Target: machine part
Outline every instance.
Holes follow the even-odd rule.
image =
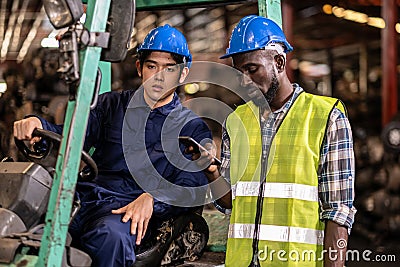
[[[366,139],[368,162],[370,164],[379,164],[382,162],[385,152],[385,148],[383,143],[381,139],[377,136],[370,136]]]
[[[8,238],[2,238],[4,237],[0,238],[0,263],[5,263],[9,264],[13,261],[18,250],[22,244],[21,243],[18,239]]]
[[[79,25],[75,25],[70,27],[69,27],[68,31],[64,33],[61,37],[59,41],[60,54],[59,61],[59,69],[56,70],[60,74],[60,78],[64,80],[67,84],[72,83],[78,82],[80,78],[79,69],[79,56],[78,45],[77,34],[76,30]]]
[[[43,3],[45,11],[52,25],[57,29],[63,28],[69,26],[78,20],[83,14],[83,8],[82,4],[80,0],[70,0],[56,1],[44,0]]]
[[[374,188],[385,188],[388,183],[389,178],[389,174],[386,168],[384,166],[380,168],[376,171],[376,172],[373,177],[373,183],[376,187]]]
[[[90,104],[90,109],[92,110],[97,106],[99,93],[101,85],[102,77],[102,73],[100,68],[98,68],[97,73],[96,80],[95,89],[91,105]]]
[[[400,236],[400,214],[395,214],[397,215],[390,215],[389,218],[389,229],[390,233],[395,235],[396,236]]]
[[[386,187],[388,191],[392,193],[393,194],[399,195],[400,191],[400,167],[398,163],[391,163],[393,164],[388,164],[386,167],[388,171],[389,175],[389,180]]]
[[[80,32],[79,37],[79,46],[84,46],[82,47],[91,46],[105,48],[109,47],[108,46],[109,41],[110,33],[106,32],[90,32],[85,29]]]
[[[374,167],[368,166],[368,167],[357,170],[357,179],[355,179],[355,185],[358,190],[363,191],[369,190],[371,186],[371,180],[375,179],[374,178],[374,175],[376,171]]]
[[[78,267],[90,267],[92,262],[91,258],[84,252],[73,247],[66,247],[66,253],[64,253],[64,260],[68,265],[63,264],[63,266]]]
[[[0,237],[3,236],[10,235],[8,234],[19,232],[23,232],[27,230],[25,225],[24,223],[19,216],[12,211],[4,208],[0,208]]]
[[[0,238],[0,263],[11,263],[17,258],[16,254],[21,251],[25,245],[25,252],[31,252],[35,251],[37,252],[39,248],[42,235],[43,224],[42,224],[32,228],[32,229],[26,232],[14,233]]]
[[[72,222],[76,216],[78,212],[81,207],[81,201],[79,199],[75,199],[73,202],[73,206],[71,212],[71,217],[70,222]]]
[[[46,211],[52,179],[48,172],[42,166],[29,162],[0,162],[0,204],[2,208],[7,209],[18,215],[28,229],[33,225],[39,221]],[[8,232],[10,230],[2,230]]]
[[[136,0],[111,0],[109,15],[108,17],[106,31],[110,33],[110,37],[109,40],[107,49],[102,49],[101,58],[102,61],[111,62],[119,62],[124,60],[126,56],[129,46],[131,36],[134,25]]]
[[[50,147],[45,147],[38,151],[33,151],[27,147],[23,140],[14,139],[16,145],[21,152],[27,159],[39,164],[44,165],[43,162],[49,154],[51,149],[53,148],[53,142],[56,142],[58,145],[61,141],[61,135],[53,132],[42,129],[36,128],[32,133],[32,137],[40,137],[46,140],[50,141]],[[93,177],[97,176],[98,172],[97,165],[88,153],[82,150],[81,157],[82,161],[85,162],[90,169],[90,175],[86,175],[84,179],[88,179],[89,177],[93,178]]]
[[[168,264],[173,262],[182,261],[185,259],[194,260],[200,257],[207,243],[209,235],[209,230],[206,222],[202,216],[196,213],[192,212],[164,222],[162,226],[158,229],[158,233],[152,240],[148,240],[138,251],[136,257],[136,261],[132,267],[137,267],[158,266]]]
[[[7,237],[14,238],[19,238],[21,243],[26,246],[32,247],[38,249],[40,246],[40,244],[43,233],[44,224],[40,224],[33,227],[28,231],[27,232],[15,233],[11,234]]]
[[[208,226],[205,220],[202,216],[195,214],[191,219],[189,223],[183,231],[181,235],[172,242],[161,263],[162,266],[181,261],[185,260],[194,261],[199,259],[203,253],[208,241],[209,235],[209,231]]]
[[[386,191],[385,189],[380,189],[380,190],[373,192],[364,202],[365,209],[371,214],[377,217],[383,218],[388,213],[391,202],[390,196]]]
[[[400,214],[400,196],[395,195],[391,195],[390,209],[389,210],[390,214]],[[400,228],[399,229],[400,231]]]
[[[389,152],[398,154],[399,152],[400,154],[400,121],[396,120],[394,120],[387,124],[382,131],[381,137],[383,142],[384,146]]]
[[[36,226],[30,230],[26,232],[11,234],[7,236],[0,238],[0,263],[6,263],[11,264],[14,260],[18,261],[19,257],[17,254],[22,251],[22,247],[25,251],[25,253],[32,254],[37,254],[38,250],[40,247],[43,234],[44,224],[41,224]],[[63,254],[61,266],[64,267],[90,267],[92,262],[92,261],[88,254],[76,248],[70,247],[70,237],[68,234],[65,250]],[[22,266],[17,263],[16,266]]]
[[[1,158],[1,162],[14,162],[14,159],[12,157],[6,156],[8,157],[4,157],[2,160]]]

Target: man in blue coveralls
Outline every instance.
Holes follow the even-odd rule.
[[[190,208],[190,203],[197,203],[195,199],[204,197],[205,190],[198,190],[199,194],[193,193],[190,189],[207,185],[207,179],[201,171],[186,171],[170,160],[178,155],[189,161],[189,155],[183,155],[184,146],[178,144],[178,135],[190,136],[199,142],[211,139],[211,134],[206,124],[191,111],[182,106],[175,91],[177,85],[183,82],[188,74],[192,59],[185,37],[176,29],[167,25],[151,30],[139,48],[136,63],[139,75],[143,80],[143,85],[136,91],[110,92],[100,95],[95,109],[91,110],[88,122],[84,150],[95,147],[93,157],[98,167],[99,175],[89,182],[79,181],[75,190],[81,202],[81,208],[69,228],[74,241],[80,244],[81,248],[91,256],[94,266],[131,266],[135,261],[135,249],[145,236],[150,221],[160,222],[187,212]],[[39,141],[37,137],[32,137],[32,132],[36,127],[62,134],[62,126],[53,124],[37,116],[30,116],[14,123],[14,136],[21,140],[29,140],[32,144]],[[169,188],[159,188],[163,181],[173,187]],[[183,190],[174,191],[174,186],[178,186]],[[186,203],[178,204],[184,199]],[[185,188],[190,192],[185,194]]]

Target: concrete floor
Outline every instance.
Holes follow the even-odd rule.
[[[178,267],[220,267],[224,266],[225,253],[223,252],[212,252],[206,251],[200,259],[194,262],[185,261],[183,264],[177,265],[175,266]]]

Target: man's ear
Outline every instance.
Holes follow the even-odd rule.
[[[284,55],[280,54],[279,54],[274,57],[276,64],[276,66],[279,72],[281,72],[285,70],[286,62],[286,57]]]
[[[138,61],[137,59],[135,65],[136,63],[136,65],[138,76],[141,77],[142,75],[140,63],[139,59]]]
[[[189,69],[188,67],[184,67],[181,73],[181,75],[179,79],[179,83],[183,83],[189,73]]]

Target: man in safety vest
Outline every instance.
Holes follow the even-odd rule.
[[[236,109],[225,121],[222,138],[222,167],[218,170],[216,165],[210,165],[206,171],[209,181],[219,187],[224,180],[217,178],[224,177],[230,184],[227,193],[215,201],[217,208],[231,214],[227,243],[226,266],[242,267],[255,266],[344,266],[347,240],[353,223],[356,210],[353,205],[354,195],[354,155],[351,129],[343,103],[336,99],[307,93],[297,84],[291,83],[286,74],[286,53],[293,50],[280,27],[272,20],[259,16],[251,15],[243,18],[233,30],[227,52],[222,58],[232,57],[233,66],[243,74],[241,81],[244,90],[249,89],[248,93],[252,100]]]

